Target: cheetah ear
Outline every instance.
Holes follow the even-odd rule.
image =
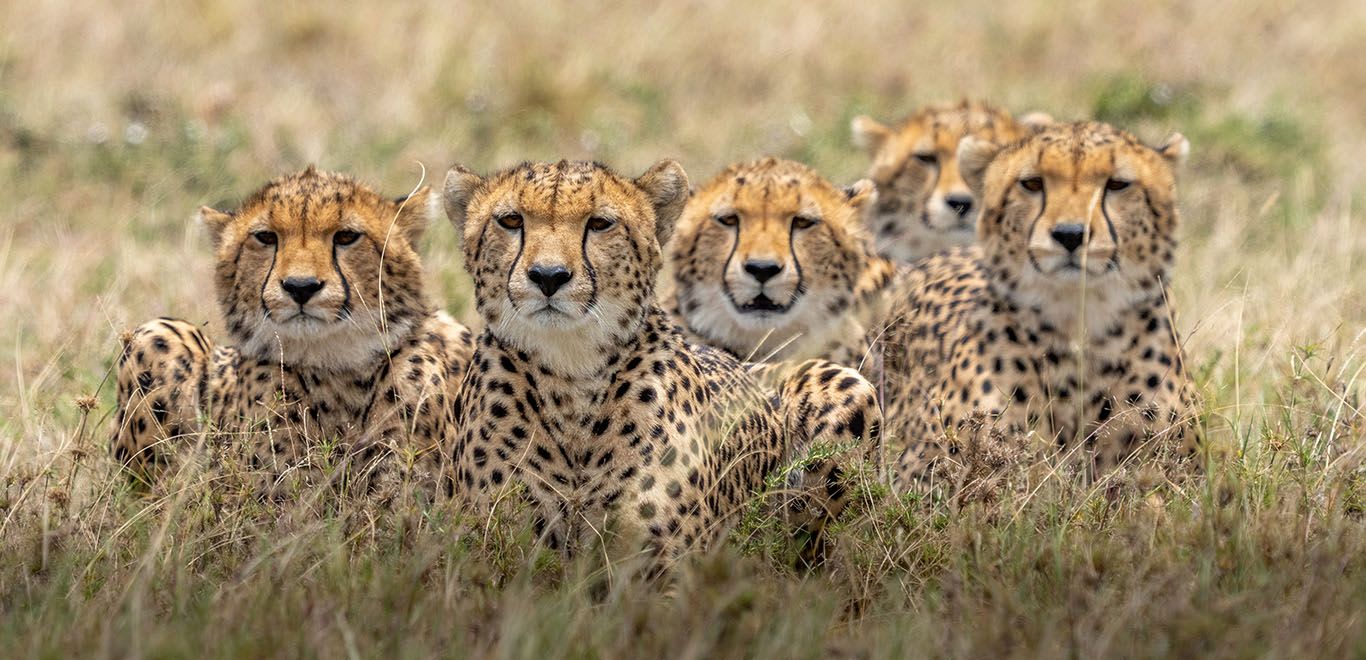
[[[216,251],[220,246],[226,229],[235,218],[232,214],[219,211],[208,206],[202,206],[197,215],[197,221],[207,230]]]
[[[891,128],[866,115],[859,115],[852,120],[851,125],[852,138],[855,145],[862,149],[870,156],[876,156],[893,132]]]
[[[877,195],[876,185],[872,180],[865,178],[844,187],[842,190],[848,202],[861,215],[876,201]]]
[[[984,140],[970,136],[966,136],[959,142],[957,153],[957,158],[960,174],[971,190],[980,197],[982,190],[986,169],[1000,150],[1000,146],[990,141]]]
[[[673,160],[662,160],[634,180],[635,185],[642,189],[648,197],[655,213],[656,236],[660,246],[666,245],[671,237],[675,224],[689,197],[689,181],[686,173],[680,164]]]
[[[438,201],[430,186],[423,186],[408,196],[395,199],[394,203],[398,208],[398,213],[396,218],[399,229],[403,231],[411,244],[415,245],[421,238],[430,221],[438,212]]]
[[[452,223],[462,241],[467,217],[467,207],[474,193],[484,182],[483,178],[458,164],[449,169],[444,185],[443,202],[446,214]]]
[[[1030,132],[1038,132],[1043,130],[1056,123],[1054,118],[1050,114],[1036,111],[1025,114],[1018,119],[1017,123]]]
[[[1180,167],[1186,160],[1189,154],[1190,148],[1190,143],[1181,133],[1177,132],[1168,137],[1162,146],[1156,148],[1156,150],[1173,168]]]

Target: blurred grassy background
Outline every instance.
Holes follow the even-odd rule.
[[[1366,323],[1366,244],[1361,217],[1366,104],[1366,3],[1282,1],[903,2],[879,0],[841,6],[760,0],[745,3],[677,2],[654,8],[597,2],[397,3],[351,6],[320,2],[35,0],[0,4],[0,310],[0,514],[7,555],[46,545],[53,512],[33,504],[31,483],[68,451],[103,452],[104,426],[81,429],[76,397],[98,395],[94,426],[113,403],[105,378],[123,328],[165,313],[216,324],[208,244],[189,218],[201,203],[229,207],[271,175],[311,163],[360,175],[395,195],[442,178],[453,161],[488,170],[524,159],[596,158],[633,173],[662,157],[676,157],[699,181],[729,161],[771,152],[808,161],[839,181],[860,177],[866,160],[848,141],[848,119],[861,112],[892,119],[926,103],[972,96],[1065,119],[1100,118],[1156,141],[1175,129],[1191,138],[1194,155],[1180,182],[1184,223],[1174,296],[1205,397],[1209,437],[1234,450],[1249,535],[1269,524],[1361,554],[1363,333]],[[899,605],[852,617],[827,604],[799,615],[847,638],[867,627],[953,655],[991,649],[999,633],[1027,654],[1067,647],[1037,620],[1011,638],[1004,623],[1083,590],[1120,589],[1111,605],[1123,606],[1133,590],[1176,591],[1128,572],[1115,584],[1072,576],[1033,591],[1024,575],[964,568],[958,550],[1019,542],[1021,566],[1057,551],[1071,563],[1118,533],[1101,521],[1077,537],[1061,524],[1044,551],[1020,524],[930,514],[899,530],[946,543],[923,573],[840,574],[851,583],[890,580],[905,588],[876,591]],[[1286,596],[1291,584],[1313,602],[1347,603],[1349,615],[1315,638],[1286,637],[1275,649],[1363,653],[1363,580],[1359,556],[1313,584],[1303,548],[1283,557],[1234,555],[1250,567],[1245,581],[1209,583],[1209,599],[1172,607],[1222,612],[1177,641],[1218,634],[1244,608],[1284,607],[1283,621],[1304,621],[1311,611]],[[465,321],[474,322],[450,227],[438,222],[424,248],[436,297]],[[735,578],[762,607],[790,606],[796,595],[844,603],[848,592],[803,582],[771,583],[768,566],[716,560],[717,570],[759,573]],[[26,572],[0,572],[0,613],[59,597]],[[782,627],[797,620],[740,619],[781,649],[819,653],[828,648]],[[1255,647],[1125,645],[1114,630],[1090,650],[1139,654],[1186,648],[1258,656]],[[30,649],[93,649],[65,636],[23,637],[60,614],[8,623]],[[1165,538],[1173,544],[1220,548],[1197,514]],[[527,638],[550,642],[584,629],[574,610],[547,607],[557,623]],[[703,652],[770,648],[696,636],[674,633]],[[116,655],[119,625],[92,623],[85,630]],[[975,622],[966,641],[941,633],[939,617]],[[585,607],[578,592],[537,592],[531,594]],[[582,648],[590,655],[618,649],[589,634]],[[517,593],[483,596],[492,603],[531,602]],[[211,580],[187,591],[192,603],[213,592]],[[668,600],[640,610],[675,617]],[[1175,569],[1163,575],[1188,586],[1192,576]],[[91,536],[87,559],[109,550]],[[999,535],[972,540],[975,523]],[[1088,507],[1061,495],[1049,505]],[[1226,570],[1197,562],[1184,570]]]

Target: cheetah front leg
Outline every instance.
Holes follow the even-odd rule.
[[[148,481],[167,466],[186,438],[197,432],[212,345],[197,326],[181,320],[163,318],[145,323],[121,337],[123,349],[118,361],[115,427],[111,443],[113,455],[136,479]]]
[[[362,417],[359,432],[347,448],[347,458],[353,469],[355,489],[378,501],[389,501],[407,489],[432,496],[440,491],[443,471],[448,469],[439,446],[446,436],[459,386],[473,352],[473,342],[469,332],[441,311],[427,319],[414,340],[397,351],[383,367]]]
[[[1022,402],[993,388],[983,388],[979,382],[969,381],[953,388],[929,390],[912,387],[907,400],[922,403],[918,410],[899,405],[894,413],[904,413],[897,434],[892,488],[899,494],[916,493],[936,498],[945,497],[959,503],[974,499],[991,499],[1002,480],[1011,476],[1013,468],[1029,461],[1033,440],[1028,431],[1028,420],[1037,414],[1031,411],[1029,402]],[[965,405],[960,403],[964,389],[983,393]]]
[[[788,475],[789,496],[784,499],[784,512],[790,521],[809,534],[809,541],[803,552],[804,561],[818,560],[824,551],[824,526],[841,514],[851,498],[849,479],[872,457],[881,464],[883,420],[875,388],[855,370],[822,360],[810,360],[795,366],[755,366],[762,380],[776,383],[785,431],[782,455],[788,465],[797,465]]]
[[[1157,384],[1146,391],[1140,390],[1146,382],[1125,383],[1130,388],[1097,395],[1088,409],[1088,418],[1094,421],[1087,442],[1094,450],[1092,467],[1096,477],[1129,461],[1146,462],[1156,457],[1184,459],[1196,454],[1200,442],[1195,417],[1195,395],[1189,383],[1172,374],[1147,375]]]
[[[1195,454],[1200,444],[1196,420],[1198,398],[1185,366],[1178,336],[1169,330],[1168,316],[1158,316],[1149,320],[1149,332],[1140,336],[1122,357],[1106,364],[1101,373],[1107,378],[1094,384],[1094,390],[1087,399],[1084,415],[1087,448],[1091,449],[1092,471],[1096,477],[1125,463],[1145,463],[1154,458],[1183,459]],[[1180,461],[1160,460],[1166,467],[1175,467]]]

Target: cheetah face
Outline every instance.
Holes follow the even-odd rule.
[[[820,319],[835,317],[848,305],[856,282],[872,256],[861,216],[876,196],[872,182],[865,179],[845,189],[837,188],[808,167],[794,162],[768,158],[731,166],[699,190],[686,207],[673,248],[676,281],[681,311],[687,316],[690,325],[716,337],[733,337],[751,332],[800,331]]]
[[[394,345],[426,308],[421,285],[421,263],[412,245],[426,223],[432,196],[426,187],[405,200],[391,201],[341,175],[317,172],[314,168],[272,181],[231,214],[204,207],[199,215],[213,237],[218,258],[217,284],[229,331],[248,354],[289,364],[346,367],[365,363]]]
[[[1005,149],[976,140],[965,140],[959,151],[965,174],[981,192],[986,202],[979,237],[987,262],[1006,287],[1034,298],[1076,303],[1078,293],[1106,297],[1119,306],[1160,286],[1173,257],[1176,223],[1174,169],[1187,153],[1188,143],[1178,134],[1157,150],[1143,145],[1133,137],[1102,123],[1080,123],[1053,127]]]
[[[490,331],[499,339],[541,357],[557,371],[572,373],[592,367],[604,347],[621,343],[633,335],[653,294],[653,283],[661,265],[660,240],[667,238],[687,193],[687,176],[676,163],[666,160],[635,180],[625,179],[595,162],[529,163],[485,178],[456,166],[446,180],[445,205],[462,238],[466,266],[475,282],[476,304]]]
[[[882,255],[904,262],[914,261],[937,251],[974,243],[980,203],[960,172],[957,156],[959,141],[969,136],[1001,144],[1014,141],[1052,120],[1045,115],[1034,113],[1018,121],[1006,112],[985,104],[965,102],[954,106],[935,106],[921,111],[897,128],[888,127],[866,116],[857,117],[853,123],[854,140],[863,146],[874,159],[868,175],[877,183],[879,198],[869,218]]]

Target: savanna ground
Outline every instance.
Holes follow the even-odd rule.
[[[40,0],[0,3],[0,438],[0,648],[5,656],[797,656],[1366,656],[1366,426],[1361,409],[1366,380],[1366,252],[1360,155],[1366,147],[1366,4],[1253,2],[906,3],[889,0],[802,8],[787,2],[678,2],[648,10],[589,3],[391,3],[361,9],[327,3]],[[596,157],[631,173],[672,155],[700,179],[731,160],[770,152],[806,160],[842,182],[857,178],[866,162],[847,140],[848,119],[864,111],[886,119],[928,102],[970,95],[1066,119],[1100,117],[1154,140],[1181,129],[1194,146],[1180,186],[1184,223],[1174,296],[1205,405],[1201,424],[1216,450],[1203,477],[1116,490],[1053,477],[999,503],[958,506],[915,500],[861,507],[841,524],[829,564],[813,573],[793,570],[791,542],[756,515],[722,548],[683,565],[669,589],[621,579],[591,558],[560,567],[532,546],[516,523],[461,534],[445,508],[413,498],[383,518],[314,498],[283,514],[201,479],[141,497],[117,480],[106,450],[113,394],[108,377],[121,330],[160,314],[216,323],[207,240],[188,219],[201,203],[230,205],[271,175],[311,163],[359,174],[396,195],[440,178],[452,161],[486,169],[528,158]],[[464,321],[475,322],[451,229],[439,222],[423,245],[435,296]]]

